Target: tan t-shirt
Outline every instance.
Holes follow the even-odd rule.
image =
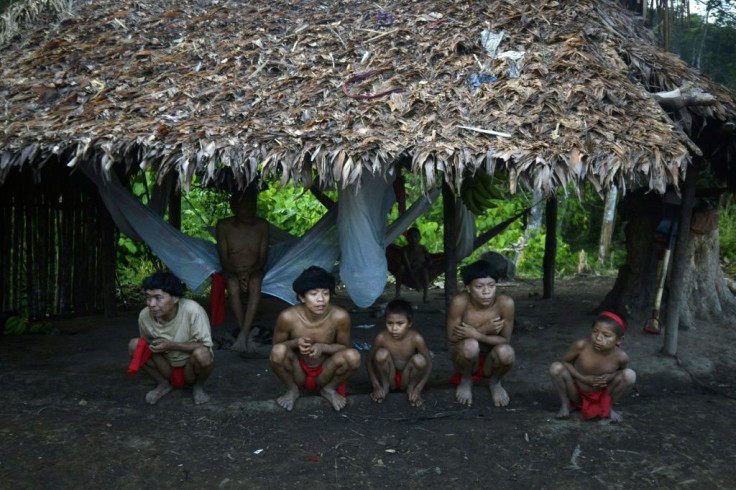
[[[212,350],[213,343],[211,337],[210,325],[207,313],[198,303],[192,300],[181,298],[178,304],[178,310],[176,315],[171,321],[161,324],[157,322],[150,312],[149,308],[145,308],[140,312],[138,321],[140,336],[150,340],[161,338],[174,342],[200,342]],[[187,352],[177,351],[169,351],[164,354],[171,366],[181,366],[185,365],[191,354]]]

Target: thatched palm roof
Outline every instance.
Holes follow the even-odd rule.
[[[232,174],[242,185],[257,177],[308,180],[317,175],[324,187],[352,183],[364,171],[383,172],[400,156],[411,156],[411,169],[431,186],[443,177],[455,185],[465,169],[509,172],[512,191],[520,183],[549,191],[571,181],[578,184],[588,180],[598,187],[637,181],[658,190],[675,181],[689,158],[687,133],[692,136],[708,121],[732,121],[736,108],[732,94],[655,46],[648,32],[614,3],[606,0],[550,1],[395,1],[391,2],[198,0],[162,1],[101,0],[75,5],[73,13],[42,11],[27,27],[12,31],[12,22],[0,25],[0,36],[9,37],[0,48],[0,180],[14,167],[41,164],[54,154],[73,165],[90,159],[107,168],[119,163],[158,167],[163,173],[175,169],[188,180],[195,171],[216,182]],[[675,89],[688,80],[717,97],[716,104],[676,113],[677,128],[648,92]],[[504,34],[496,51],[481,41],[483,31]]]

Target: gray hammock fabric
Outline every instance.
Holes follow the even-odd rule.
[[[390,226],[386,227],[386,218],[394,199],[390,184],[380,177],[369,176],[362,179],[360,188],[341,191],[338,205],[329,210],[305,235],[270,247],[262,291],[293,305],[297,300],[291,287],[294,279],[306,268],[314,264],[334,272],[336,262],[340,259],[339,273],[353,302],[360,307],[369,307],[384,290],[387,273],[385,246],[393,241],[434,203],[440,194],[436,188],[419,199]],[[195,293],[200,293],[208,286],[211,275],[221,270],[215,243],[186,235],[169,224],[159,215],[136,198],[120,184],[113,174],[102,175],[101,171],[85,166],[82,171],[97,187],[104,203],[121,232],[132,238],[144,241],[167,267]]]

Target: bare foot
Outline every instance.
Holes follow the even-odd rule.
[[[610,419],[612,423],[617,423],[622,422],[623,418],[618,412],[615,412],[612,408],[610,411]]]
[[[291,411],[293,408],[296,400],[299,398],[300,394],[298,387],[295,387],[290,389],[282,396],[276,399],[277,404],[288,411]]]
[[[167,394],[173,389],[169,382],[166,381],[161,383],[155,388],[147,393],[145,397],[146,402],[153,405],[157,403],[161,398]]]
[[[373,391],[370,396],[373,401],[377,403],[381,403],[385,398],[387,390],[383,389],[378,389],[374,391]]]
[[[346,406],[346,399],[337,393],[334,388],[330,388],[326,386],[320,390],[321,396],[325,398],[332,406],[334,410],[339,411]]]
[[[248,341],[241,331],[234,343],[230,346],[230,350],[238,352],[255,352],[255,347],[252,342]]]
[[[565,406],[563,405],[558,412],[556,416],[557,419],[565,419],[569,418],[571,413],[570,406]]]
[[[424,403],[420,393],[415,394],[413,388],[409,387],[407,389],[409,405],[413,407],[421,407]]]
[[[198,405],[206,403],[210,401],[210,396],[204,391],[202,387],[193,387],[193,397],[195,405]]]
[[[489,386],[494,403],[495,406],[507,406],[510,401],[510,399],[505,389],[501,385],[500,381],[495,381],[491,380]]]
[[[456,399],[460,404],[468,406],[472,405],[472,378],[468,378],[462,377],[460,383],[456,389]]]

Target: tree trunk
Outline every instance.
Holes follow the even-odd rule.
[[[606,198],[600,236],[598,260],[599,265],[603,266],[609,258],[610,252],[610,248],[614,225],[616,204],[618,199],[618,188],[614,186],[608,192]]]
[[[625,222],[627,261],[620,269],[614,286],[595,311],[612,310],[628,315],[631,328],[638,328],[651,314],[657,286],[657,267],[662,245],[653,240],[658,223],[662,218],[662,197],[653,193],[635,192],[626,196],[619,209],[619,215]],[[684,283],[674,287],[681,288],[683,299],[680,303],[678,328],[685,330],[693,326],[696,321],[723,321],[736,315],[736,297],[728,290],[719,261],[718,230],[702,235],[692,235],[684,255],[690,271]],[[666,284],[661,307],[661,323],[665,324],[670,305],[669,284]]]

